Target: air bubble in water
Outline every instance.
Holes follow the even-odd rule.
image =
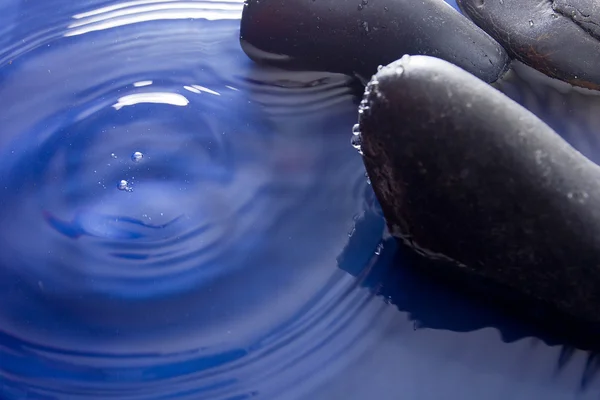
[[[111,157],[114,159],[115,159],[118,157],[114,154],[116,153],[111,153]]]
[[[131,157],[132,159],[132,161],[137,162],[141,161],[143,157],[143,153],[137,151],[133,153]]]
[[[119,190],[126,191],[130,191],[132,190],[130,186],[129,187],[129,182],[126,180],[121,180],[117,186]]]
[[[534,26],[534,24],[533,20],[529,20],[529,26],[532,27]]]
[[[352,134],[355,136],[359,136],[360,134],[360,126],[359,124],[355,124],[352,129]]]

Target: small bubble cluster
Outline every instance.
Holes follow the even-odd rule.
[[[131,184],[128,180],[124,179],[123,179],[118,182],[117,186],[118,190],[131,192],[133,189]],[[136,163],[141,161],[144,157],[143,153],[139,151],[135,151],[131,156],[131,160]],[[118,157],[114,154],[116,153],[111,153],[111,157],[115,159]]]
[[[375,93],[379,98],[379,94],[377,89],[379,83],[374,77],[367,85],[364,93],[363,98],[360,103],[358,112],[360,116],[367,114],[371,108],[371,104],[369,99],[372,93]]]
[[[360,127],[359,124],[355,124],[352,129],[352,135],[351,144],[362,156],[362,139],[360,131]]]
[[[368,99],[364,98],[363,98],[360,103],[359,106],[359,111],[358,111],[360,115],[363,115],[369,111],[370,111],[370,103]]]
[[[132,189],[128,181],[126,180],[122,180],[118,183],[117,187],[119,190],[124,191],[132,191]]]

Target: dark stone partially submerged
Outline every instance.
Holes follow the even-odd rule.
[[[243,49],[253,60],[282,67],[318,69],[348,74],[356,74],[367,80],[376,72],[377,66],[387,64],[406,54],[419,54],[435,56],[458,65],[486,82],[495,82],[508,67],[509,59],[504,49],[476,25],[444,2],[439,0],[335,0],[248,0],[242,15],[240,36]]]
[[[364,162],[392,234],[425,256],[443,261],[457,271],[485,279],[548,305],[566,314],[588,322],[600,324],[600,168],[578,152],[535,116],[492,87],[461,69],[445,61],[425,56],[408,56],[383,68],[367,86],[360,113],[360,135]]]
[[[511,56],[551,77],[568,82],[573,85],[596,90],[600,90],[600,5],[594,0],[549,0],[545,1],[533,0],[457,0],[459,7],[480,27],[501,43]]]

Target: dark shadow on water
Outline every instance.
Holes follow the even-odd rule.
[[[554,312],[544,305],[538,304],[515,293],[508,293],[505,289],[491,285],[487,282],[474,280],[470,277],[456,274],[457,269],[440,263],[427,260],[415,254],[391,237],[385,238],[378,249],[376,257],[366,255],[360,250],[384,228],[383,218],[370,188],[366,192],[367,210],[356,222],[354,231],[346,247],[338,259],[339,267],[360,280],[361,284],[387,303],[392,304],[400,311],[407,314],[415,329],[428,329],[466,333],[486,328],[495,328],[500,334],[503,342],[510,343],[532,337],[532,346],[541,341],[548,346],[562,346],[561,352],[556,364],[556,374],[566,367],[578,350],[587,351],[587,361],[579,383],[580,390],[584,391],[597,379],[600,368],[600,337],[594,328]]]

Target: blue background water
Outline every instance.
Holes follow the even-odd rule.
[[[600,393],[595,361],[587,353],[538,336],[526,323],[510,319],[468,297],[414,274],[404,264],[393,240],[386,236],[384,223],[356,151],[350,145],[351,128],[356,120],[356,89],[348,77],[317,72],[293,73],[256,66],[241,51],[238,41],[238,20],[243,5],[238,1],[132,1],[4,0],[0,6],[0,399],[344,399],[539,399],[597,398]],[[595,143],[589,134],[598,100],[549,88],[531,87],[517,77],[503,88],[508,94],[535,110],[591,158]],[[559,118],[550,110],[578,114]],[[138,162],[131,158],[138,150],[144,155]],[[120,180],[127,180],[127,190],[118,189]]]

